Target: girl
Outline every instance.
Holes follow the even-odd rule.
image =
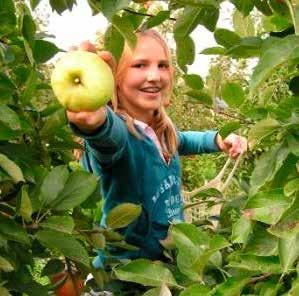
[[[85,139],[85,149],[82,159],[85,168],[101,177],[102,191],[105,200],[101,225],[105,227],[105,219],[109,210],[126,201],[142,205],[142,215],[122,231],[126,241],[139,247],[139,251],[126,251],[116,248],[110,248],[110,254],[118,258],[128,258],[133,259],[141,257],[160,260],[163,256],[163,249],[158,240],[166,238],[168,227],[171,222],[183,220],[181,188],[181,175],[179,159],[179,155],[206,153],[221,151],[227,152],[234,158],[245,151],[247,146],[246,139],[232,134],[223,141],[216,131],[198,132],[194,131],[178,132],[165,111],[164,106],[168,105],[172,90],[173,82],[173,69],[169,50],[165,42],[155,30],[147,30],[137,34],[137,44],[133,51],[126,45],[115,71],[116,89],[116,94],[112,101],[113,109],[107,106],[92,112],[80,112],[76,113],[67,111],[67,115],[75,134]],[[112,66],[112,56],[105,52],[100,56]],[[94,264],[96,268],[102,266],[103,259],[100,254]],[[93,50],[91,44],[85,44],[83,48]]]

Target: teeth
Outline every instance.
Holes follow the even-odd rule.
[[[158,88],[143,88],[142,91],[147,92],[156,93],[154,92],[158,92],[161,90]]]

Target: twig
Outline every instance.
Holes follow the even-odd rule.
[[[234,165],[225,182],[222,182],[222,177],[223,179],[224,174],[231,162],[231,160],[229,157],[228,159],[216,177],[211,180],[206,184],[200,187],[189,192],[184,191],[183,194],[188,200],[205,190],[214,188],[223,193],[227,187],[228,187],[239,164],[242,157],[242,154],[240,154],[237,159]]]
[[[253,278],[247,283],[250,284],[254,284],[259,281],[261,281],[273,275],[270,273],[266,273],[268,274],[265,274],[261,276]]]
[[[126,11],[130,13],[138,15],[151,17],[155,17],[155,15],[146,13],[138,12],[134,10],[127,8],[125,8],[124,11]],[[171,20],[175,21],[178,19],[171,17],[168,19]]]

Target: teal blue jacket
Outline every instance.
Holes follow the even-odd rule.
[[[90,135],[83,134],[76,127],[72,126],[75,133],[85,139],[85,150],[82,160],[84,168],[100,177],[102,194],[104,198],[103,215],[100,224],[105,227],[106,216],[110,209],[124,202],[136,203],[142,206],[142,212],[139,218],[121,231],[125,238],[126,242],[139,247],[139,251],[128,251],[118,248],[110,248],[109,252],[111,256],[115,256],[119,258],[142,258],[158,259],[162,257],[163,249],[158,241],[166,237],[168,228],[171,222],[184,220],[182,208],[183,202],[181,192],[181,175],[179,155],[188,155],[220,151],[215,142],[216,131],[196,132],[197,131],[177,132],[178,140],[178,150],[167,165],[162,159],[156,146],[151,139],[145,136],[140,140],[130,133],[123,119],[117,115],[108,107],[106,122],[96,131]],[[101,255],[94,263],[95,267],[101,266],[102,260]]]

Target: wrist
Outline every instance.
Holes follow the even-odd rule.
[[[224,151],[224,144],[221,136],[218,132],[215,137],[215,143],[218,147],[220,151]]]

